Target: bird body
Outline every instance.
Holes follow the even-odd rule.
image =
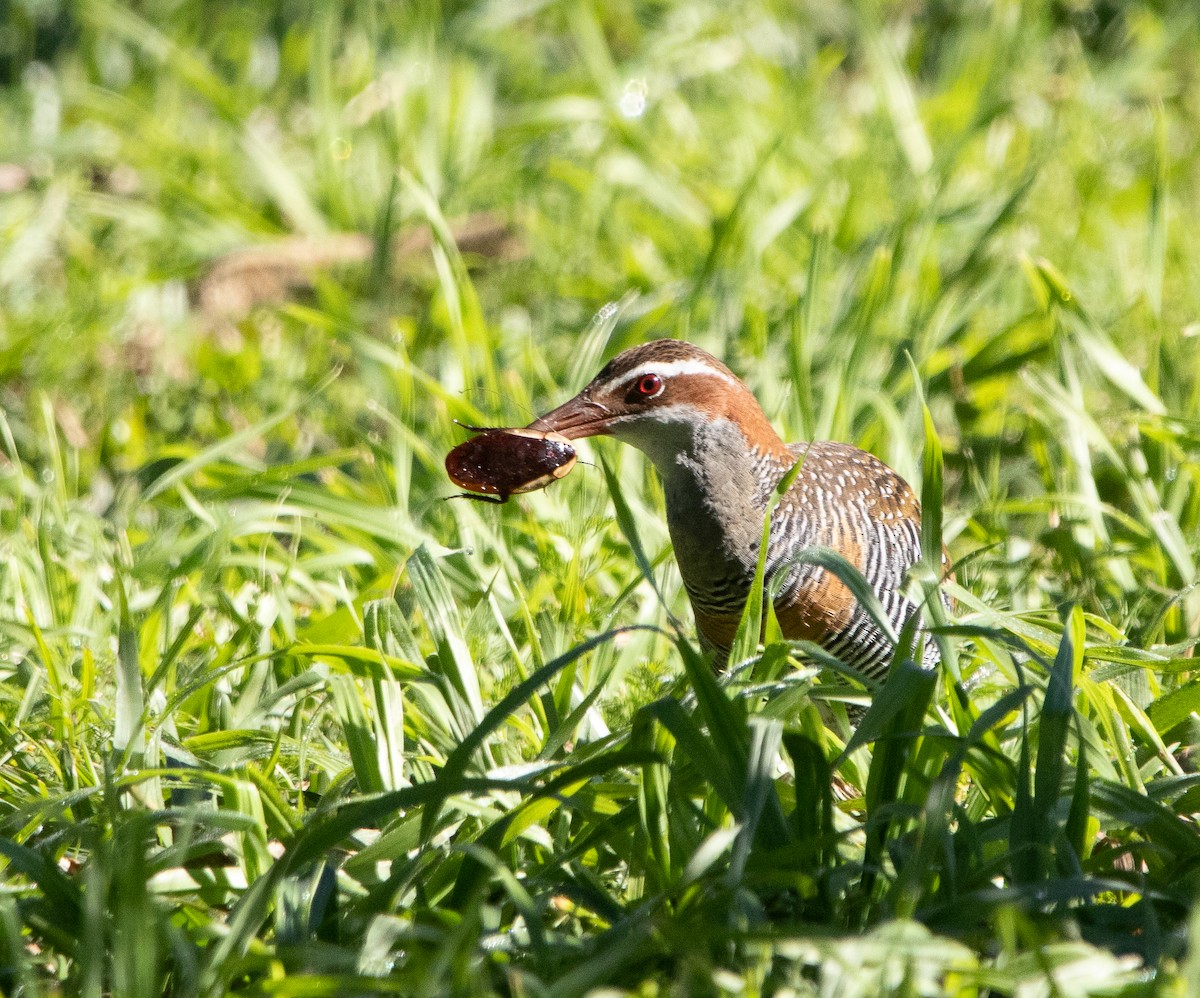
[[[909,484],[879,459],[853,446],[832,442],[787,445],[780,439],[751,392],[721,361],[683,340],[659,340],[632,348],[614,358],[576,397],[530,425],[535,430],[556,432],[569,439],[607,433],[644,451],[663,481],[668,525],[678,565],[702,637],[725,659],[732,644],[754,577],[768,503],[782,477],[800,460],[797,474],[772,511],[766,577],[776,594],[774,608],[785,638],[815,641],[869,677],[881,676],[892,656],[891,642],[839,578],[819,565],[794,560],[805,547],[828,547],[841,554],[862,573],[897,631],[917,608],[902,592],[905,573],[920,557],[920,505]],[[936,651],[927,639],[922,659],[936,662]]]

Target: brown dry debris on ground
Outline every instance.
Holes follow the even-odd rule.
[[[376,251],[376,240],[363,233],[335,233],[321,237],[294,236],[234,250],[217,259],[199,283],[196,296],[201,312],[207,320],[220,323],[236,322],[248,315],[255,307],[279,303],[312,287],[317,273],[368,262]],[[465,259],[505,262],[522,258],[526,251],[511,223],[484,211],[450,225],[450,234],[458,251]],[[401,276],[417,257],[429,251],[436,241],[432,227],[425,225],[394,236],[388,254],[392,271]]]

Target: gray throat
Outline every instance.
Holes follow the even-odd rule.
[[[733,580],[744,580],[742,598],[754,571],[761,535],[767,496],[782,470],[776,472],[775,463],[751,450],[741,429],[730,420],[705,418],[695,413],[679,413],[677,419],[614,426],[614,435],[644,451],[655,466],[663,481],[668,524],[677,560],[689,593],[726,592]]]

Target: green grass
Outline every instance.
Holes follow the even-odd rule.
[[[0,36],[0,937],[0,991],[25,995],[669,994],[1182,996],[1200,991],[1199,669],[1200,449],[1200,16],[1191,5],[1132,0],[983,0],[977,3],[477,3],[281,6],[48,1],[10,4]],[[923,488],[927,563],[949,545],[955,579],[928,563],[914,572],[938,625],[944,665],[933,679],[900,661],[878,690],[771,636],[718,678],[699,654],[661,515],[661,489],[640,454],[600,440],[566,481],[498,507],[455,500],[440,463],[467,423],[520,424],[568,397],[618,348],[661,334],[692,338],[743,374],[787,439],[838,438],[865,445]],[[216,274],[232,275],[241,306],[213,305]],[[843,705],[874,698],[855,731]]]

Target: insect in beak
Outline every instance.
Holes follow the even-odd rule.
[[[445,465],[448,476],[455,484],[468,491],[455,496],[500,504],[506,502],[510,496],[542,489],[568,474],[576,463],[576,453],[568,439],[557,432],[523,428],[479,427],[459,424],[479,434],[457,446],[446,456]]]

